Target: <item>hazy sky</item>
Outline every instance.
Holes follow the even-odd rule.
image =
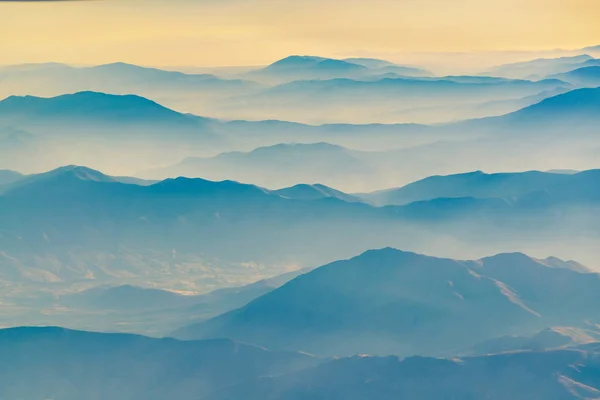
[[[361,54],[388,54],[392,58],[403,52],[441,52],[543,50],[558,48],[579,48],[600,43],[600,0],[118,0],[39,2],[8,2],[0,0],[0,64],[51,61],[86,64],[122,61],[151,65],[249,65],[264,64],[289,54],[310,54],[326,56]]]

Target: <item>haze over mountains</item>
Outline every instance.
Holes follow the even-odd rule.
[[[66,164],[88,165],[118,176],[130,175],[161,167],[154,177],[146,171],[144,177],[158,178],[169,176],[189,175],[219,179],[236,179],[274,188],[302,183],[323,183],[348,191],[369,191],[405,183],[430,175],[481,169],[502,172],[509,161],[513,170],[568,168],[587,169],[594,167],[594,134],[598,116],[597,88],[575,90],[554,96],[510,114],[440,126],[404,125],[356,125],[342,124],[315,126],[273,121],[222,121],[178,113],[139,96],[118,96],[87,92],[47,99],[30,97],[12,97],[0,102],[0,137],[6,145],[1,148],[2,158],[0,167],[28,173],[51,169]],[[371,154],[362,153],[356,166],[367,178],[354,184],[335,177],[329,171],[348,168],[336,162],[339,153],[344,152],[356,158],[357,150],[379,151]],[[322,148],[321,142],[330,144],[331,156],[319,150],[317,157],[330,166],[318,173],[306,162],[294,163],[284,155],[293,149],[306,149],[305,157],[314,157],[310,146],[288,146],[293,143]],[[271,174],[264,172],[279,158],[290,164]],[[272,155],[259,163],[251,160],[266,152]],[[186,164],[164,170],[163,166],[174,165],[186,159]],[[246,168],[232,170],[242,159]],[[513,150],[508,154],[498,153],[499,149]],[[192,157],[213,159],[192,161]],[[570,136],[562,134],[569,128]]]
[[[391,123],[404,122],[435,123],[502,114],[518,109],[526,98],[557,90],[565,90],[580,83],[576,81],[544,78],[591,65],[597,60],[587,55],[558,59],[538,60],[534,62],[500,67],[489,72],[490,76],[502,77],[507,79],[456,76],[434,77],[432,73],[417,67],[399,65],[383,60],[364,58],[334,59],[310,56],[291,56],[275,62],[269,66],[235,76],[220,77],[208,74],[189,74],[121,63],[79,68],[55,63],[6,67],[0,69],[3,87],[0,97],[12,95],[28,95],[51,96],[83,91],[95,91],[116,94],[135,94],[150,98],[168,107],[205,116],[226,119],[245,119],[254,120],[275,119],[311,123],[334,123],[342,121],[356,123]],[[544,71],[539,76],[521,72],[524,70]],[[482,103],[496,103],[483,108],[476,106]],[[369,107],[363,102],[368,99]]]
[[[434,242],[439,252],[463,257],[510,250],[528,250],[583,260],[592,260],[596,251],[591,244],[599,235],[595,218],[582,216],[589,212],[593,216],[600,205],[600,198],[597,190],[598,170],[572,174],[527,173],[489,176],[478,173],[419,182],[398,191],[399,200],[380,194],[360,195],[365,201],[380,204],[411,204],[380,208],[359,202],[357,198],[330,188],[318,187],[320,195],[299,195],[296,188],[274,191],[230,181],[214,182],[201,179],[179,178],[140,185],[81,167],[66,167],[45,174],[29,176],[0,188],[2,246],[4,253],[2,279],[9,282],[69,284],[75,282],[134,283],[147,279],[169,285],[180,279],[175,289],[206,288],[206,279],[210,277],[212,285],[246,283],[300,267],[313,267],[375,247],[396,246],[424,252]],[[521,234],[533,235],[526,244],[518,240]],[[230,241],[220,241],[221,236],[229,237]]]
[[[599,399],[600,272],[600,107],[599,52],[590,49],[560,53],[565,57],[529,60],[461,75],[438,76],[436,69],[366,57],[289,56],[271,64],[249,68],[211,68],[211,73],[184,72],[120,63],[78,67],[55,63],[0,67],[0,331],[0,398],[29,400],[254,399],[306,400],[311,399]]]

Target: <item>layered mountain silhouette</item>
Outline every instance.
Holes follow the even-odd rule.
[[[298,353],[279,353],[226,340],[180,342],[172,339],[153,339],[141,336],[117,334],[103,334],[68,330],[60,328],[30,328],[26,327],[0,330],[0,351],[9,362],[0,367],[0,396],[4,398],[58,398],[69,400],[110,398],[115,399],[194,399],[203,398],[212,392],[249,379],[295,371],[319,363],[319,359]]]
[[[85,91],[97,91],[118,94],[134,93],[139,95],[163,97],[167,99],[175,94],[184,95],[195,92],[197,98],[209,94],[212,98],[235,94],[241,94],[258,89],[262,86],[254,82],[237,79],[224,79],[210,74],[188,74],[176,71],[170,71],[118,62],[109,64],[87,67],[73,67],[68,65],[55,63],[19,65],[0,69],[0,75],[3,81],[3,87],[0,94],[25,94],[45,96],[54,96],[66,93]]]
[[[559,74],[552,76],[553,78],[562,80],[570,83],[579,87],[590,87],[595,88],[600,86],[600,60],[598,60],[598,64],[591,66],[587,66],[570,71],[565,73]]]
[[[408,355],[421,354],[437,355],[480,342],[486,339],[509,334],[523,334],[556,325],[583,326],[594,322],[598,297],[599,275],[580,271],[569,263],[534,259],[522,254],[503,254],[474,261],[460,261],[430,257],[389,249],[367,252],[351,260],[335,262],[314,270],[251,302],[247,306],[199,324],[187,327],[175,332],[175,337],[186,338],[228,337],[277,349],[299,349],[320,354],[336,355],[350,355],[359,353]]]
[[[555,58],[545,58],[509,64],[498,66],[484,73],[487,75],[518,79],[540,78],[555,74],[567,72],[576,68],[581,64],[595,59],[587,54]]]
[[[215,182],[197,178],[175,178],[148,185],[126,184],[100,172],[81,167],[71,166],[38,175],[32,175],[0,188],[0,223],[1,241],[7,256],[1,279],[12,281],[70,281],[74,279],[97,280],[98,284],[133,277],[161,276],[162,271],[186,271],[180,265],[198,265],[202,274],[202,258],[213,257],[227,263],[258,262],[268,265],[315,266],[375,247],[408,245],[420,248],[432,240],[439,242],[444,250],[453,248],[443,244],[449,238],[478,246],[482,243],[495,249],[511,248],[524,249],[517,238],[526,232],[549,249],[563,248],[559,255],[564,254],[572,239],[584,234],[591,239],[598,235],[594,211],[600,203],[596,170],[573,175],[560,175],[557,179],[573,179],[571,183],[541,189],[533,183],[530,191],[514,198],[474,197],[437,198],[405,205],[379,208],[353,201],[339,193],[329,191],[326,197],[308,199],[233,181]],[[580,218],[580,214],[590,211],[591,218]],[[474,188],[472,192],[454,193],[478,195]],[[248,273],[253,270],[243,269],[239,273]]]
[[[578,89],[546,99],[541,102],[505,116],[497,119],[493,119],[493,123],[497,123],[501,128],[503,124],[513,124],[513,127],[518,128],[519,124],[525,124],[530,125],[535,124],[542,127],[547,126],[558,125],[562,128],[568,126],[572,129],[579,129],[588,128],[593,124],[597,123],[599,116],[598,111],[600,108],[600,88],[588,88],[584,89]]]
[[[363,79],[339,78],[303,80],[294,81],[269,88],[248,96],[241,96],[231,99],[226,106],[228,112],[240,113],[241,118],[274,118],[311,123],[332,123],[340,121],[346,121],[358,124],[375,122],[394,123],[403,122],[436,123],[468,118],[474,104],[502,100],[515,99],[538,94],[545,91],[571,87],[569,83],[554,79],[535,82],[524,80],[503,80],[464,78],[415,78],[392,75],[388,77]],[[434,119],[437,110],[446,110],[450,107],[455,109],[452,118],[445,118],[445,113]],[[405,113],[402,119],[396,117],[397,113]],[[462,106],[465,111],[461,114],[456,110]],[[431,111],[423,114],[423,109]],[[414,112],[415,118],[410,118]],[[422,114],[423,118],[416,118]]]
[[[203,177],[214,180],[233,179],[244,182],[252,182],[262,186],[279,187],[293,185],[298,182],[317,183],[313,180],[325,179],[324,184],[335,185],[344,181],[348,175],[352,175],[355,184],[372,179],[375,173],[371,160],[373,156],[368,153],[350,150],[339,146],[326,143],[312,143],[310,144],[280,144],[272,146],[259,148],[247,153],[237,152],[227,153],[211,158],[189,158],[176,165],[158,170],[143,172],[140,176],[152,178],[164,178],[181,176],[192,177]]]

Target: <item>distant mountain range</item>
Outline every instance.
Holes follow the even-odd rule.
[[[577,193],[586,188],[592,191],[594,184],[600,177],[600,171],[596,170],[569,174],[533,171],[518,173],[505,173],[487,174],[481,171],[447,176],[433,176],[416,182],[397,189],[392,189],[361,195],[360,197],[377,205],[403,205],[418,201],[426,201],[438,198],[463,198],[467,197],[480,198],[499,198],[510,199],[524,196],[534,192],[545,191],[556,194]]]
[[[213,180],[233,179],[244,182],[252,182],[263,186],[278,187],[293,185],[298,182],[317,183],[323,179],[323,183],[330,185],[342,184],[352,175],[353,185],[359,186],[361,182],[369,182],[376,178],[377,172],[372,164],[371,159],[376,156],[368,153],[353,151],[342,147],[325,143],[313,143],[311,144],[279,144],[274,146],[258,148],[248,153],[237,152],[225,153],[213,158],[189,158],[176,165],[162,169],[143,172],[139,176],[153,178],[165,178],[182,176],[191,177],[203,177]]]
[[[508,125],[511,128],[519,128],[519,125],[525,124],[530,126],[534,123],[536,128],[544,127],[551,127],[563,129],[567,127],[573,130],[585,129],[589,130],[591,126],[597,123],[600,118],[598,112],[600,109],[600,88],[591,88],[587,89],[578,89],[546,99],[536,104],[491,121],[490,125],[495,124],[502,129]]]
[[[0,92],[0,97],[11,95],[24,95],[55,96],[67,93],[86,91],[97,91],[115,94],[135,94],[152,97],[168,103],[193,94],[197,100],[205,98],[213,99],[234,94],[248,93],[258,89],[262,86],[254,82],[237,79],[225,79],[207,74],[190,74],[145,67],[120,62],[89,67],[73,67],[68,65],[55,63],[22,65],[0,68],[0,78],[4,84]]]
[[[262,69],[251,72],[246,76],[271,83],[278,83],[305,80],[344,78],[358,78],[381,75],[388,73],[395,73],[407,76],[431,76],[431,72],[418,68],[398,65],[384,60],[365,58],[350,58],[342,60],[322,57],[293,55],[277,61]]]
[[[582,55],[554,58],[549,58],[539,59],[503,65],[493,68],[485,72],[485,75],[502,77],[514,79],[540,79],[550,75],[567,72],[575,69],[582,64],[595,59],[586,53]]]
[[[519,254],[505,254],[474,261],[460,261],[428,257],[391,249],[366,252],[350,260],[337,262],[318,268],[251,302],[246,306],[205,322],[178,330],[174,335],[181,338],[227,337],[276,349],[300,349],[314,353],[332,355],[351,355],[356,353],[411,355],[441,355],[498,336],[534,332],[547,326],[563,325],[584,327],[596,322],[600,275],[583,272],[581,266],[554,259],[538,260]]]
[[[277,121],[222,121],[178,113],[149,100],[136,96],[118,96],[87,92],[53,98],[13,97],[0,102],[0,168],[18,170],[28,173],[51,169],[63,164],[87,164],[118,175],[128,175],[160,166],[173,165],[188,157],[205,158],[233,151],[248,152],[259,147],[272,147],[273,151],[285,148],[281,143],[307,144],[324,142],[334,145],[367,150],[378,150],[421,146],[410,152],[400,152],[392,163],[379,170],[380,179],[370,179],[372,187],[343,187],[344,190],[367,191],[416,179],[426,175],[450,173],[458,169],[457,163],[449,158],[449,148],[454,153],[462,153],[463,169],[502,169],[505,164],[498,156],[498,148],[514,148],[512,141],[525,135],[538,138],[539,143],[520,140],[519,151],[538,154],[550,145],[556,147],[547,150],[554,154],[560,147],[562,156],[578,161],[573,166],[581,170],[593,166],[586,161],[594,156],[582,154],[591,148],[581,136],[593,131],[598,114],[595,96],[599,89],[586,89],[551,96],[550,91],[523,104],[529,104],[541,98],[541,102],[506,115],[439,126],[405,125],[357,125],[341,124],[314,126]],[[326,181],[319,176],[309,179],[311,174],[298,172],[301,179],[266,182],[267,178],[255,182],[271,186],[292,186],[299,183],[320,183],[341,187],[336,179]],[[555,164],[538,165],[533,158],[519,157],[509,162],[519,169],[551,169]],[[246,176],[224,176],[225,171],[214,171],[216,177],[254,180],[249,170]],[[571,136],[568,143],[558,143],[566,128],[578,136],[576,140]],[[486,136],[495,138],[487,142],[457,142]],[[222,164],[223,156],[205,163]],[[543,136],[551,134],[555,140],[542,140]],[[421,171],[421,175],[409,175],[415,169]],[[233,155],[225,157],[230,165]],[[470,148],[477,148],[476,152],[465,152]]]
[[[588,87],[595,88],[600,86],[600,59],[597,64],[592,66],[587,66],[580,68],[561,74],[553,75],[552,78],[559,79],[570,83],[579,87]]]
[[[381,77],[370,77],[366,79],[336,78],[328,79],[298,80],[272,87],[250,95],[235,97],[222,104],[222,108],[216,115],[236,114],[238,119],[270,119],[274,118],[315,124],[330,123],[345,121],[356,124],[377,122],[390,123],[406,122],[429,123],[440,123],[473,117],[473,105],[500,100],[514,100],[561,88],[569,88],[571,84],[558,80],[543,80],[536,82],[524,80],[502,80],[449,77],[439,78],[405,77],[387,74]],[[452,117],[448,118],[443,114],[437,117],[436,110],[445,110],[451,106],[455,110]],[[428,113],[420,113],[423,108],[433,110]],[[403,112],[402,117],[395,116]]]

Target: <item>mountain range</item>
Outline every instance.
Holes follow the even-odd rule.
[[[390,189],[362,195],[360,197],[377,205],[403,205],[419,201],[426,201],[438,198],[502,198],[507,199],[521,197],[536,192],[545,191],[556,194],[563,193],[576,193],[587,188],[592,192],[594,184],[600,177],[600,171],[592,170],[570,174],[534,171],[519,173],[503,173],[487,174],[481,171],[445,176],[433,176],[396,189]]]
[[[595,88],[600,86],[600,60],[592,60],[598,62],[593,64],[595,65],[590,65],[567,72],[561,74],[553,75],[552,78],[562,80],[570,83],[576,86],[581,87],[588,87]]]
[[[262,186],[279,187],[292,186],[299,182],[304,182],[313,184],[321,182],[331,186],[343,185],[349,174],[354,178],[352,184],[356,187],[360,187],[361,182],[369,183],[376,179],[378,173],[372,163],[376,153],[354,151],[339,146],[326,143],[313,143],[309,144],[279,144],[267,147],[261,147],[247,153],[240,152],[224,153],[212,158],[187,158],[180,163],[170,167],[142,172],[140,177],[165,178],[182,176],[189,177],[203,177],[213,180],[233,179],[244,182],[252,182]]]
[[[588,62],[593,62],[595,58],[587,54],[581,54],[581,55],[561,57],[557,58],[544,58],[503,65],[493,68],[485,72],[484,75],[492,76],[496,76],[514,79],[540,79],[551,75],[563,73],[573,70]]]
[[[13,97],[0,102],[0,142],[0,167],[29,173],[54,168],[65,163],[89,165],[116,175],[130,175],[142,171],[175,164],[186,158],[207,158],[234,151],[249,152],[260,147],[271,147],[271,153],[292,148],[281,143],[313,144],[323,142],[334,145],[363,150],[388,150],[388,154],[375,156],[384,159],[377,173],[383,175],[378,179],[370,179],[372,187],[341,187],[335,179],[327,181],[318,176],[309,180],[308,165],[296,168],[301,180],[285,180],[274,183],[262,180],[257,183],[273,187],[315,182],[355,191],[367,191],[396,185],[430,175],[456,172],[459,165],[451,154],[460,155],[462,170],[482,169],[502,170],[508,161],[517,169],[549,169],[557,167],[557,159],[550,163],[544,154],[559,154],[561,164],[577,169],[591,169],[594,154],[589,154],[593,139],[589,134],[594,129],[598,106],[595,98],[599,89],[579,89],[547,98],[536,104],[507,115],[440,126],[404,125],[359,125],[341,124],[314,126],[276,121],[220,121],[178,113],[138,96],[118,96],[87,92],[47,99],[27,97]],[[223,156],[227,164],[234,158],[249,158],[247,154]],[[227,179],[254,179],[251,173],[246,176],[226,176]],[[223,158],[218,158],[201,163],[222,164]],[[416,147],[408,151],[390,152],[389,149]],[[507,149],[506,159],[499,157],[499,149]],[[573,135],[567,137],[562,134],[567,127]],[[520,140],[526,134],[529,140]],[[546,140],[551,134],[554,140]],[[535,153],[536,157],[525,156]]]
[[[571,88],[570,84],[556,79],[533,82],[525,80],[482,80],[451,78],[417,78],[396,76],[392,75],[359,80],[347,78],[337,78],[321,80],[300,80],[271,87],[249,95],[235,97],[216,105],[223,108],[212,114],[220,117],[235,114],[237,119],[280,119],[315,124],[332,123],[343,121],[358,124],[378,122],[389,123],[405,122],[410,123],[440,123],[473,118],[473,105],[502,100],[514,100],[561,88]],[[436,118],[436,111],[446,109],[450,106],[456,110],[449,119],[443,112]],[[421,113],[420,109],[428,109],[429,113]],[[401,119],[395,114],[403,113]],[[461,114],[459,107],[464,108]]]
[[[593,248],[581,251],[599,235],[595,210],[600,204],[597,188],[598,171],[548,177],[563,181],[555,186],[543,185],[546,175],[532,181],[529,192],[523,183],[503,192],[488,190],[488,194],[502,197],[441,197],[400,206],[374,207],[332,189],[319,188],[321,195],[307,197],[285,194],[295,190],[273,191],[256,186],[229,181],[215,182],[202,179],[178,178],[147,185],[125,184],[97,171],[73,166],[27,177],[0,188],[0,229],[3,254],[0,281],[17,282],[94,282],[98,284],[135,283],[148,278],[162,284],[178,280],[194,287],[210,275],[212,284],[235,278],[239,285],[301,267],[313,267],[372,248],[393,246],[425,251],[433,246],[438,251],[463,256],[480,253],[484,247],[489,253],[512,249],[575,257],[574,249],[587,260],[595,258]],[[485,190],[466,184],[463,192],[439,193],[448,196],[468,195],[483,196]],[[518,239],[524,234],[532,236],[526,244]],[[530,174],[524,174],[525,178],[514,177],[514,182],[527,181]],[[423,197],[431,195],[424,188]]]
[[[169,339],[152,339],[142,336],[83,332],[50,327],[5,329],[0,331],[1,353],[11,358],[10,366],[2,367],[0,395],[7,398],[59,398],[67,400],[126,399],[138,398],[155,399],[162,398],[216,400],[243,398],[253,400],[269,398],[302,400],[313,399],[353,399],[375,398],[384,400],[398,398],[438,399],[443,398],[546,399],[555,400],[600,399],[598,376],[598,344],[590,343],[563,349],[509,353],[448,359],[357,356],[332,360],[321,359],[302,354],[274,352],[225,340],[181,342]]]

